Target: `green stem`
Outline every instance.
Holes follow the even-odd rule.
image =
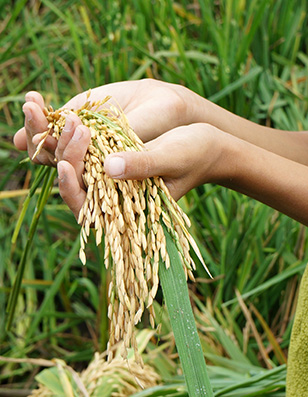
[[[15,228],[11,241],[13,245],[16,242],[19,232],[31,199],[42,180],[49,170],[49,168],[47,167],[41,167],[38,172],[34,181],[29,191],[28,195],[23,204],[22,210],[19,217],[15,227]]]
[[[22,257],[19,264],[17,273],[11,293],[9,299],[7,308],[8,316],[6,327],[7,331],[9,331],[11,327],[15,312],[24,272],[27,261],[29,250],[30,250],[39,219],[42,212],[49,196],[53,183],[55,177],[56,171],[47,167],[40,172],[35,182],[35,190],[33,184],[26,201],[28,201],[32,196],[39,183],[38,179],[40,182],[45,175],[45,177],[42,189],[38,199],[36,207],[31,223],[28,234],[26,245],[23,252]],[[26,205],[25,209],[28,207]],[[21,222],[19,227],[20,229]],[[24,214],[22,218],[23,220]]]

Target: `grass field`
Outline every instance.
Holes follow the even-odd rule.
[[[10,332],[5,331],[8,297],[29,237],[29,231],[35,212],[37,194],[31,199],[17,241],[12,243],[12,235],[28,190],[40,169],[25,159],[27,155],[16,150],[11,142],[14,132],[23,125],[22,105],[26,91],[35,89],[41,92],[48,103],[57,108],[76,94],[91,87],[122,80],[150,77],[184,85],[237,114],[259,123],[283,129],[308,129],[308,32],[306,0],[234,0],[129,1],[106,0],[58,1],[0,1],[0,357],[0,395],[25,396],[37,385],[35,377],[44,367],[43,363],[30,360],[60,358],[77,371],[86,368],[96,351],[104,352],[108,338],[106,287],[109,275],[102,266],[103,251],[91,238],[86,267],[82,267],[78,257],[79,228],[70,212],[60,199],[56,183],[41,215],[26,264],[21,293],[17,301],[15,317]],[[218,186],[204,185],[188,193],[180,202],[192,222],[191,231],[214,278],[211,282],[202,268],[196,270],[197,283],[189,285],[197,324],[215,396],[284,396],[287,353],[300,278],[308,259],[306,227],[251,199]],[[165,310],[160,293],[156,308],[162,319],[162,334],[158,335],[150,331],[146,317],[139,338],[149,342],[143,352],[145,361],[152,365],[162,378],[162,385],[156,390],[144,390],[135,396],[187,396]],[[11,362],[22,358],[24,362]]]

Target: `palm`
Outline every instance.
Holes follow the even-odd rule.
[[[125,113],[131,126],[144,142],[150,141],[170,130],[179,126],[189,124],[191,121],[187,115],[192,114],[188,110],[190,101],[187,98],[188,90],[184,87],[153,80],[148,79],[137,81],[129,81],[110,84],[95,88],[91,91],[90,100],[95,101],[100,100],[108,96],[112,97],[110,102],[121,107]],[[18,148],[22,150],[28,150],[29,156],[32,157],[36,150],[36,146],[40,141],[40,134],[47,130],[47,122],[43,112],[44,105],[44,101],[41,95],[36,92],[32,92],[27,95],[27,101],[24,107],[31,110],[33,116],[30,122],[26,119],[25,127],[18,132],[15,136],[15,143]],[[55,151],[58,143],[50,135],[45,142],[43,148],[34,161],[38,163],[55,166]],[[87,91],[86,91],[72,98],[65,106],[73,109],[77,109],[84,105],[87,99]]]
[[[91,92],[90,100],[96,101],[102,99],[108,95],[112,97],[111,102],[120,106],[127,116],[131,126],[144,142],[151,140],[171,129],[186,123],[184,120],[186,114],[185,110],[187,105],[182,97],[182,92],[186,88],[153,80],[141,80],[139,81],[130,81],[111,84],[95,88]],[[75,108],[81,107],[86,101],[86,91],[71,99],[65,106]]]

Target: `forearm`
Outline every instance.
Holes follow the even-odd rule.
[[[251,144],[238,139],[234,139],[231,150],[233,160],[230,166],[229,177],[221,182],[221,184],[232,189],[245,194],[266,204],[302,223],[308,226],[308,167],[275,154]]]
[[[196,96],[194,103],[194,122],[206,122],[234,136],[267,150],[305,165],[308,165],[308,131],[287,131],[275,129],[259,125],[236,115],[201,97]]]

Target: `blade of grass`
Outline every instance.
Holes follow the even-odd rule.
[[[138,51],[136,52],[139,52],[144,55],[149,59],[153,60],[155,62],[165,70],[172,76],[176,77],[177,79],[181,80],[185,79],[185,76],[178,73],[173,69],[170,67],[165,63],[158,57],[154,54],[154,55],[151,54],[146,50],[137,44],[138,43],[131,42],[130,45]]]
[[[229,393],[235,390],[237,390],[246,386],[250,387],[258,382],[273,376],[279,375],[286,370],[286,366],[284,365],[281,366],[273,369],[269,371],[264,371],[264,372],[240,383],[237,383],[233,385],[227,387],[215,393],[215,397],[227,395],[231,395],[227,393]],[[265,395],[263,394],[257,393],[259,394],[254,393],[256,394],[245,394],[245,396],[254,395]],[[236,394],[239,395],[243,396],[243,394]],[[264,390],[261,392],[264,393]],[[234,397],[234,394],[230,394],[233,395]]]
[[[78,237],[72,247],[66,258],[64,263],[61,268],[61,269],[55,278],[53,284],[48,290],[38,312],[36,313],[34,318],[27,332],[27,339],[31,338],[45,312],[50,300],[53,298],[58,291],[63,280],[68,270],[72,264],[76,257],[79,247],[79,237]]]
[[[276,356],[279,363],[280,364],[285,364],[287,363],[287,359],[278,342],[269,326],[264,319],[261,314],[256,308],[254,305],[251,305],[251,309],[258,319],[268,338],[268,339],[272,346]]]
[[[306,263],[300,263],[291,268],[287,269],[273,277],[269,279],[260,285],[241,295],[241,299],[245,299],[253,295],[258,294],[269,288],[294,275],[298,273],[302,273],[306,266]],[[236,302],[237,302],[237,298],[235,298],[223,303],[222,306],[228,306]]]
[[[225,87],[220,91],[216,93],[209,97],[209,101],[216,102],[220,100],[241,87],[248,82],[255,79],[256,78],[260,75],[263,69],[259,66],[255,66],[255,67],[251,69],[248,73],[240,77],[238,80],[234,81]]]
[[[67,23],[68,23],[75,48],[76,53],[76,57],[79,61],[82,68],[83,73],[85,77],[85,80],[88,86],[91,86],[92,80],[90,72],[90,66],[87,58],[85,53],[84,53],[82,44],[82,40],[78,31],[77,26],[73,18],[69,12],[68,11],[66,15],[67,19]]]
[[[188,288],[179,254],[168,231],[164,228],[166,239],[167,248],[171,264],[168,270],[162,262],[159,268],[159,274],[162,288],[172,327],[186,382],[190,397],[199,396],[213,396],[212,390],[208,376],[200,341],[197,330],[189,298]]]
[[[238,68],[247,55],[248,50],[249,46],[255,35],[257,29],[259,25],[264,17],[264,11],[269,2],[266,0],[262,0],[260,3],[259,0],[256,0],[251,3],[250,8],[250,14],[247,23],[245,27],[245,33],[239,47],[236,58],[237,66]]]
[[[245,364],[246,368],[251,365],[248,358],[244,354],[239,347],[234,341],[226,332],[224,328],[223,328],[209,311],[194,294],[193,298],[198,307],[200,311],[199,313],[195,309],[197,321],[205,327],[209,326],[215,334],[215,338],[217,338],[221,347],[223,347],[232,360]],[[209,324],[206,323],[209,322]],[[207,354],[207,352],[204,353]]]
[[[251,329],[259,348],[259,350],[266,365],[270,370],[273,367],[269,356],[267,350],[266,350],[261,337],[254,322],[251,314],[243,300],[240,295],[240,294],[237,289],[236,291],[236,295],[243,313]]]
[[[164,385],[158,386],[148,389],[142,391],[134,394],[132,397],[161,397],[165,396],[176,397],[187,397],[188,395],[183,384],[184,383],[173,383],[170,385]]]
[[[11,25],[15,22],[19,15],[23,10],[25,5],[27,2],[27,0],[18,0],[15,5],[12,12],[11,16],[6,25],[3,29],[0,34],[0,39],[2,39],[2,37],[7,31],[10,26]]]
[[[35,70],[22,81],[11,93],[11,95],[15,95],[21,92],[26,87],[31,83],[39,76],[40,76],[45,69],[45,66],[41,66],[43,67],[40,67]],[[5,104],[5,103],[0,104],[0,109],[1,111]]]

